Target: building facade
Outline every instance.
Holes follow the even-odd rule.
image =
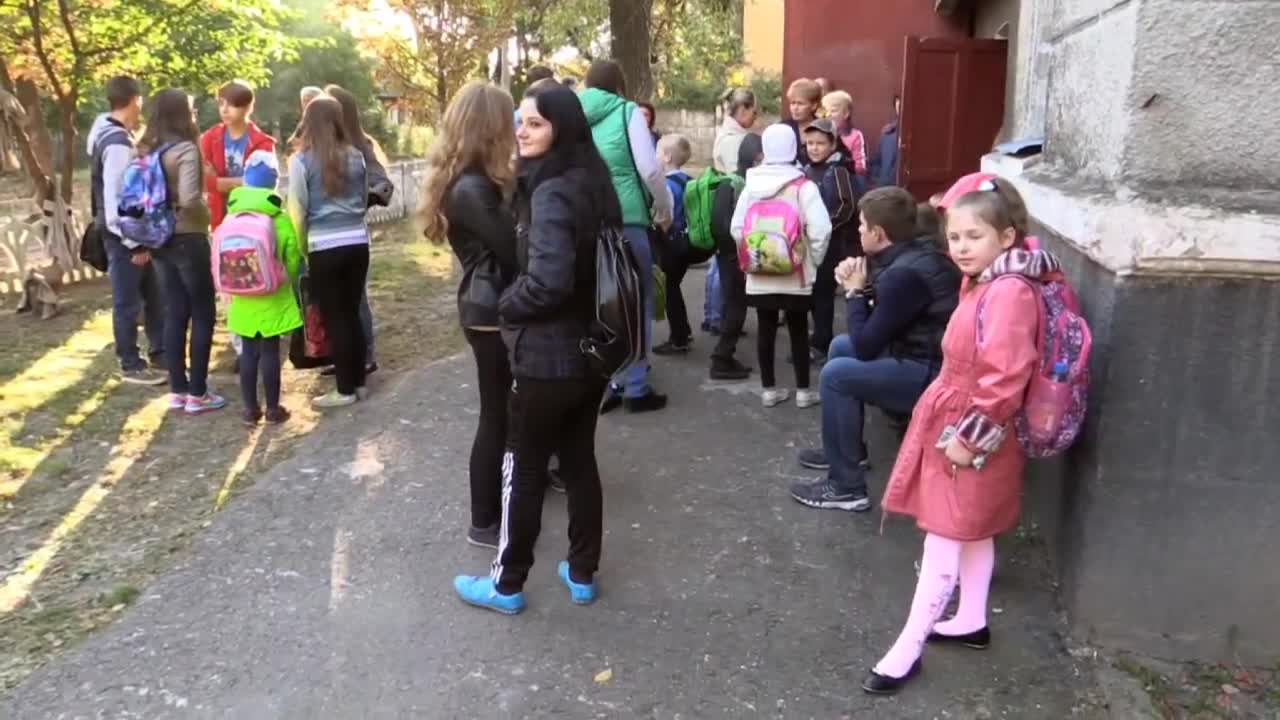
[[[855,94],[863,127],[874,130],[881,117],[871,110],[887,103],[901,83],[904,35],[1008,39],[1001,139],[1043,138],[1043,152],[1019,159],[992,153],[974,164],[1012,179],[1027,200],[1038,234],[1061,256],[1079,292],[1095,335],[1090,417],[1082,441],[1061,461],[1034,464],[1027,481],[1028,510],[1051,548],[1073,634],[1082,641],[1174,659],[1201,659],[1269,665],[1280,659],[1280,563],[1273,561],[1280,530],[1280,342],[1280,3],[1201,0],[900,0],[887,2],[792,0],[786,3],[784,63],[786,77],[826,75]],[[960,94],[960,114],[929,132],[954,132],[972,95]]]

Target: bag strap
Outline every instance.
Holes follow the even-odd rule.
[[[1035,343],[1039,355],[1043,359],[1044,349],[1044,330],[1047,320],[1047,313],[1039,282],[1018,274],[1001,275],[990,281],[987,288],[983,290],[983,295],[979,300],[976,315],[975,329],[977,336],[977,342],[975,346],[975,355],[982,340],[982,314],[987,298],[987,294],[997,282],[1007,279],[1014,279],[1021,282],[1031,289],[1037,300],[1037,327]]]
[[[649,211],[651,224],[652,220],[653,207],[655,200],[648,188],[636,165],[634,150],[631,141],[629,132],[630,120],[634,115],[634,110],[629,118],[627,111],[629,103],[625,103],[620,113],[623,125],[623,136],[625,140],[628,153],[628,158],[640,190],[646,202]]]

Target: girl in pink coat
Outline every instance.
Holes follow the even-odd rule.
[[[1022,475],[1025,459],[1011,426],[1037,364],[1038,283],[1061,272],[1056,258],[1042,250],[1025,250],[1027,211],[1014,186],[996,177],[956,200],[946,214],[946,232],[950,255],[964,274],[960,300],[943,338],[944,361],[939,375],[917,403],[883,499],[884,511],[912,516],[926,534],[918,584],[905,627],[892,647],[863,682],[864,691],[875,694],[894,694],[919,671],[925,642],[950,642],[983,649],[991,642],[986,620],[987,597],[994,564],[994,536],[1014,527],[1019,517]],[[944,622],[937,622],[958,582],[961,594],[957,615]]]

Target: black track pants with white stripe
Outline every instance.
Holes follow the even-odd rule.
[[[540,531],[549,456],[559,453],[560,473],[566,487],[569,519],[569,563],[574,579],[587,582],[598,569],[602,538],[602,489],[595,453],[595,435],[599,406],[606,384],[605,379],[548,380],[516,378],[509,401],[507,447],[503,467],[502,519],[498,553],[491,574],[500,593],[511,594],[521,591],[533,562],[533,549]]]

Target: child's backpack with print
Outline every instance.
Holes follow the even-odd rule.
[[[274,222],[270,216],[256,212],[241,212],[229,216],[213,234],[211,248],[211,267],[216,291],[227,295],[256,296],[272,294],[289,282],[283,265],[278,258]]]
[[[1092,341],[1090,329],[1081,314],[1075,292],[1063,277],[1046,281],[1034,281],[1019,275],[1009,275],[1029,285],[1040,298],[1037,345],[1039,360],[1027,388],[1022,408],[1015,417],[1014,424],[1019,445],[1029,458],[1046,458],[1061,454],[1073,444],[1083,426],[1087,410],[1089,379],[1089,359]]]
[[[716,252],[716,242],[712,230],[712,213],[715,195],[721,184],[730,183],[739,191],[745,182],[739,175],[721,173],[713,167],[709,167],[696,179],[689,182],[686,186],[683,199],[683,203],[690,247],[710,255]]]
[[[173,235],[176,224],[176,217],[169,201],[165,175],[160,157],[174,144],[168,143],[160,146],[148,154],[134,158],[125,171],[122,182],[118,211],[122,237],[150,249],[162,248]]]
[[[738,244],[739,267],[747,274],[779,276],[798,274],[803,285],[806,248],[803,238],[803,228],[800,211],[800,191],[807,179],[802,175],[787,184],[775,195],[753,201],[747,208],[741,239]]]

